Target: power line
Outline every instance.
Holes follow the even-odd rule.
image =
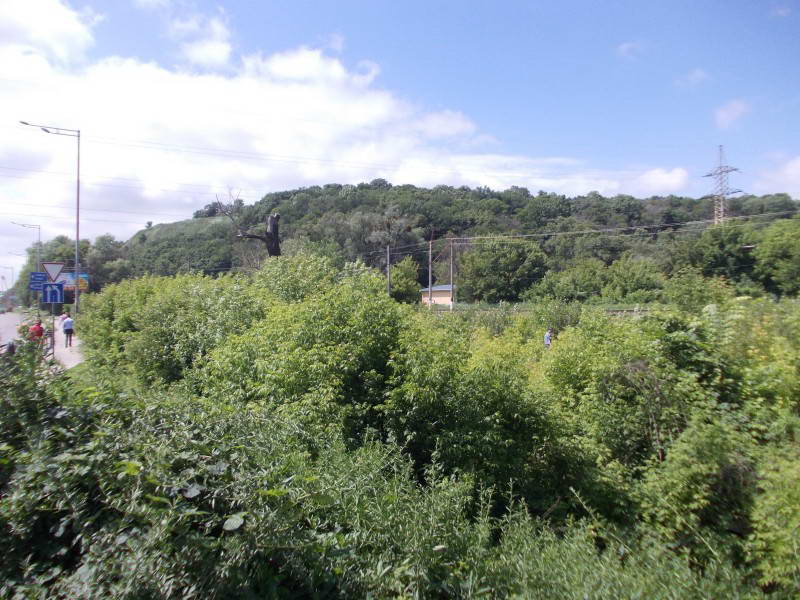
[[[82,207],[82,211],[113,213],[134,214],[148,216],[159,216],[174,217],[184,219],[189,218],[184,214],[168,213],[148,212],[132,211],[109,209],[95,209]],[[46,205],[33,203],[15,202],[13,203],[17,206],[26,206],[44,208],[55,208],[74,209],[74,206],[60,204],[56,205]]]
[[[530,238],[581,235],[597,233],[611,233],[634,229],[624,234],[606,235],[607,238],[640,236],[667,235],[673,235],[689,233],[701,233],[709,229],[708,227],[696,228],[687,227],[679,230],[665,229],[682,226],[709,225],[713,223],[713,219],[672,223],[585,230],[528,234],[512,234],[501,236],[482,236],[437,238],[434,242],[451,242],[457,245],[470,245],[499,243],[516,243],[523,242]],[[425,242],[396,247],[392,248],[392,256],[409,255],[424,251],[429,244]],[[775,217],[795,214],[798,211],[780,211],[782,212],[763,213],[733,217],[728,220],[740,220],[761,217]],[[771,224],[771,220],[761,223],[748,223],[728,227],[730,228]],[[385,254],[385,249],[360,254],[359,256],[368,257],[378,254]],[[414,247],[416,250],[401,252],[398,251]],[[661,228],[656,231],[647,231],[649,229]]]
[[[384,170],[396,170],[404,165],[401,163],[386,164],[355,161],[346,161],[305,156],[280,155],[238,150],[228,150],[223,148],[183,145],[147,140],[125,140],[99,136],[83,135],[82,139],[96,143],[169,152],[188,154],[218,156],[247,160],[253,160],[269,162],[282,162],[295,164],[324,165],[380,171]],[[514,172],[500,172],[465,170],[456,165],[452,167],[429,167],[415,169],[420,172],[451,174],[455,172],[465,175],[488,177],[529,179],[535,178],[537,174]]]
[[[52,220],[66,220],[73,219],[75,216],[51,216],[34,213],[0,213],[0,216],[15,217],[38,217],[39,219]],[[133,224],[142,223],[142,220],[130,221],[100,219],[82,218],[81,221],[99,222],[123,224]]]
[[[140,185],[123,185],[90,181],[86,181],[84,185],[117,189],[125,189],[140,190],[144,188],[154,190],[177,194],[186,194],[216,196],[221,193],[228,193],[232,188],[238,191],[249,191],[258,194],[261,192],[253,188],[241,188],[233,186],[224,189],[204,184],[198,184],[176,183],[175,185],[193,186],[202,187],[210,191],[157,188],[146,185],[143,181],[132,178],[128,178],[104,176],[90,176],[96,179],[100,178],[105,179],[138,182]],[[70,174],[54,171],[21,169],[12,167],[6,167],[0,166],[0,169],[37,173],[64,175],[63,182],[72,182],[66,177]],[[17,175],[5,173],[0,173],[0,177],[28,180],[36,177],[25,175]]]

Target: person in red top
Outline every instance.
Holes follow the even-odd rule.
[[[29,340],[34,341],[41,342],[43,338],[44,330],[41,324],[41,320],[36,320],[35,324],[29,328],[28,334]]]

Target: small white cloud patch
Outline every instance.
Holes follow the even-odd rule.
[[[703,69],[698,66],[676,80],[677,84],[682,87],[693,87],[701,84],[707,81],[710,77],[708,73]]]
[[[217,68],[227,66],[233,49],[229,41],[230,35],[229,29],[220,17],[208,17],[201,15],[194,15],[188,18],[173,20],[170,25],[170,32],[174,37],[184,40],[180,47],[182,55],[189,63],[206,68]]]
[[[638,57],[642,50],[642,45],[640,42],[632,41],[628,41],[618,45],[616,49],[617,55],[626,59],[633,59]]]
[[[749,103],[740,99],[734,99],[719,107],[714,112],[714,117],[717,127],[721,129],[727,129],[751,110]]]

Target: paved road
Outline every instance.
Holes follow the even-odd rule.
[[[84,361],[80,349],[80,339],[76,337],[73,338],[73,346],[65,349],[64,338],[60,324],[56,318],[55,351],[55,357],[66,370]],[[5,343],[10,339],[19,337],[17,334],[17,328],[22,321],[22,316],[19,312],[0,314],[0,344]],[[46,317],[43,321],[46,327],[52,326],[52,321],[50,317]]]
[[[4,344],[11,339],[17,337],[17,328],[22,319],[21,315],[18,313],[7,313],[0,315],[0,344]]]

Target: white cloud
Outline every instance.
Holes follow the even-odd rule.
[[[417,129],[425,136],[432,139],[468,135],[473,134],[476,130],[475,124],[460,112],[447,110],[438,112],[426,114],[419,119],[416,124]]]
[[[17,120],[82,129],[81,236],[91,238],[108,231],[125,240],[148,222],[177,221],[234,188],[246,202],[255,202],[267,192],[332,182],[356,183],[382,177],[396,184],[489,186],[501,190],[513,185],[577,195],[594,189],[606,193],[668,193],[678,191],[686,180],[684,169],[654,165],[635,169],[601,170],[569,157],[534,157],[485,151],[492,140],[469,116],[455,109],[427,110],[376,84],[380,66],[366,60],[353,67],[317,48],[302,47],[272,54],[228,55],[226,70],[199,73],[124,57],[109,57],[81,64],[79,71],[68,66],[92,42],[91,31],[65,4],[49,3],[68,11],[61,25],[46,24],[45,30],[0,37],[0,104],[10,119],[3,126],[0,145],[0,197],[15,200],[0,207],[0,235],[10,251],[21,252],[33,241],[30,232],[7,223],[12,219],[41,224],[43,240],[59,234],[74,235],[75,169],[75,139],[48,135],[34,128],[12,125]],[[195,16],[173,22],[175,39],[184,44],[229,35],[224,20]],[[7,264],[22,265],[23,257],[6,256]],[[222,51],[214,58],[205,57],[206,64],[221,61]],[[60,36],[47,38],[46,32],[60,32]]]
[[[0,5],[0,38],[3,46],[12,46],[64,63],[82,58],[84,53],[94,42],[90,27],[98,21],[98,15],[90,11],[80,13],[73,10],[60,0],[1,0]]]
[[[333,33],[328,36],[326,47],[337,53],[341,53],[343,51],[345,44],[345,40],[344,36],[338,33]]]
[[[762,194],[783,192],[788,193],[796,199],[800,199],[800,156],[795,156],[785,160],[774,169],[768,170],[760,174],[754,186],[755,191]]]
[[[778,5],[773,7],[770,11],[770,15],[776,17],[781,17],[779,18],[788,17],[792,12],[791,7],[784,5]]]
[[[643,48],[642,43],[635,41],[630,41],[619,44],[615,50],[619,56],[626,59],[631,59],[638,58]]]
[[[182,40],[181,47],[182,56],[190,63],[201,67],[212,68],[224,67],[228,64],[232,51],[232,47],[230,43],[230,32],[227,26],[220,17],[208,17],[199,14],[184,18],[176,18],[170,24],[170,31],[173,36]]]
[[[149,10],[156,9],[160,9],[167,8],[171,5],[171,0],[133,0],[134,5],[140,8]]]
[[[749,103],[740,99],[734,99],[715,109],[714,114],[715,122],[718,128],[723,129],[728,128],[751,110]]]
[[[705,82],[710,78],[709,74],[702,68],[696,67],[676,80],[677,85],[684,87],[693,87]]]
[[[688,182],[688,173],[686,169],[677,167],[669,170],[662,168],[651,169],[635,177],[632,188],[635,193],[645,196],[675,193],[685,188]]]
[[[210,39],[193,42],[182,45],[182,53],[188,61],[194,64],[206,67],[218,67],[225,66],[228,62],[231,52],[231,45],[226,41],[222,41]]]

